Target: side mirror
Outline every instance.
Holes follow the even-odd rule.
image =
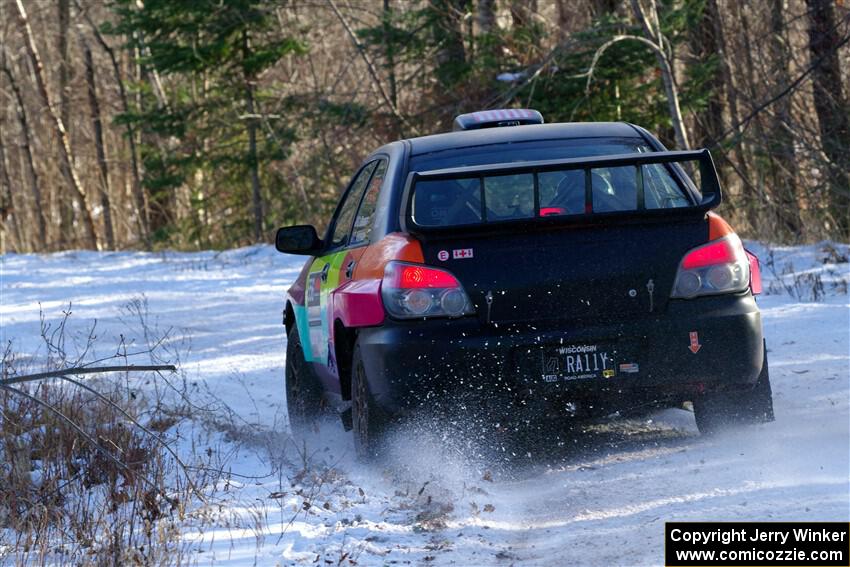
[[[278,251],[283,253],[305,255],[314,255],[320,251],[322,247],[322,240],[319,238],[315,229],[312,225],[298,225],[294,226],[281,228],[277,230],[275,246]]]

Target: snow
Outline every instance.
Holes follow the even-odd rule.
[[[219,422],[230,424],[225,435],[214,427],[209,433],[232,476],[220,486],[207,488],[216,501],[203,519],[190,515],[181,529],[182,540],[198,565],[399,564],[460,565],[662,565],[664,522],[690,520],[850,520],[850,318],[848,245],[824,243],[795,247],[769,247],[751,241],[746,244],[762,258],[765,293],[759,300],[764,319],[777,419],[771,423],[710,438],[699,437],[690,412],[672,408],[640,418],[599,422],[529,457],[473,450],[460,434],[468,426],[463,421],[439,427],[413,425],[394,436],[391,456],[379,465],[365,466],[354,460],[352,440],[336,420],[329,419],[303,440],[288,436],[283,395],[285,339],[280,317],[284,291],[298,274],[304,258],[281,256],[268,246],[199,253],[73,252],[45,255],[5,255],[0,262],[0,339],[19,352],[45,356],[40,343],[40,308],[47,321],[56,321],[71,303],[72,332],[81,343],[92,320],[97,319],[96,356],[111,356],[120,335],[139,348],[147,343],[138,316],[146,312],[149,327],[170,334],[165,346],[178,355],[188,380],[204,385],[204,394],[224,403]]]

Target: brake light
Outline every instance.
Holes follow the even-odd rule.
[[[566,214],[566,209],[559,207],[540,207],[540,217],[562,215]]]
[[[391,261],[386,266],[381,288],[384,305],[390,315],[399,318],[450,317],[457,317],[474,312],[471,303],[460,283],[450,272],[422,265]]]
[[[747,288],[750,283],[750,263],[739,237],[732,233],[687,252],[681,262],[676,275],[671,296],[675,298],[690,298],[700,296],[739,292]]]
[[[726,240],[721,240],[693,250],[686,255],[682,261],[682,268],[689,270],[720,264],[734,262],[735,260],[735,252]]]
[[[398,271],[393,273],[396,280],[396,287],[403,289],[434,288],[453,288],[460,287],[459,283],[453,275],[443,270],[429,268],[424,266],[408,265],[401,265]]]

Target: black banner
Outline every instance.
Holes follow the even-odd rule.
[[[838,522],[670,522],[665,524],[665,566],[670,567],[693,567],[712,566],[745,567],[850,567],[850,524]]]

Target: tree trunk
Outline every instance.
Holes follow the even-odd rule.
[[[435,75],[439,82],[439,88],[447,88],[456,84],[465,74],[467,65],[466,52],[464,42],[462,24],[466,6],[466,0],[433,0],[431,9],[435,11],[435,20],[433,30],[434,39],[439,47],[436,56]]]
[[[10,69],[6,66],[5,51],[0,56],[0,69],[6,77],[17,104],[17,115],[21,131],[21,146],[25,159],[26,167],[30,183],[30,188],[32,195],[34,214],[38,226],[37,239],[38,244],[35,250],[42,251],[48,249],[47,232],[47,220],[44,210],[38,173],[35,167],[31,138],[30,128],[22,93]]]
[[[837,50],[840,39],[832,0],[806,0],[809,22],[809,49],[812,62],[815,66],[813,73],[813,88],[814,104],[818,119],[823,149],[831,164],[832,171],[829,196],[831,213],[841,237],[846,238],[850,235],[850,173],[850,159],[847,148],[850,137],[850,109],[843,92],[841,69]]]
[[[8,171],[7,160],[4,143],[2,137],[2,128],[0,128],[0,184],[2,184],[2,193],[0,193],[0,254],[5,254],[7,251],[6,236],[7,226],[11,225],[14,239],[11,248],[18,252],[23,252],[23,240],[20,227],[19,217],[19,213],[15,206],[12,190],[12,183]],[[0,125],[5,117],[5,112],[0,117]]]
[[[58,20],[57,48],[59,61],[58,70],[59,115],[67,130],[70,126],[69,79],[71,66],[68,47],[68,35],[70,24],[70,5],[69,0],[57,0]],[[73,229],[75,218],[75,212],[71,202],[63,197],[60,190],[57,200],[59,212],[59,231],[58,238],[60,250],[66,248],[71,244],[69,237],[73,235]]]
[[[774,104],[774,115],[771,125],[768,143],[770,153],[772,185],[771,189],[776,198],[777,208],[776,213],[780,224],[787,235],[793,240],[803,238],[802,230],[804,226],[801,219],[797,185],[799,181],[799,171],[792,132],[793,122],[790,96],[784,96]],[[771,63],[770,76],[780,88],[791,83],[789,68],[791,57],[784,18],[786,0],[770,0],[770,24],[771,32],[768,42]]]
[[[50,102],[44,76],[43,69],[33,35],[22,0],[16,0],[19,19],[25,38],[26,47],[33,69],[38,92],[53,124],[56,135],[60,142],[60,167],[72,190],[72,197],[77,203],[83,218],[83,223],[86,245],[92,249],[97,249],[97,240],[93,220],[85,200],[85,196],[71,157],[70,144],[65,127],[60,116],[56,113]]]
[[[86,74],[87,89],[93,129],[96,153],[100,176],[100,192],[104,223],[104,234],[108,250],[115,250],[115,242],[109,194],[109,182],[108,169],[103,140],[103,133],[100,104],[97,96],[94,65],[91,50],[82,37],[80,39],[83,45]]]
[[[246,124],[249,141],[249,164],[251,175],[254,221],[254,242],[261,242],[263,238],[264,226],[263,204],[260,184],[256,137],[257,123],[254,95],[254,87],[255,77],[251,75],[246,68],[244,74],[246,104],[248,116]],[[247,32],[243,30],[243,56],[246,61],[250,55],[250,46]]]
[[[131,190],[136,210],[137,222],[141,237],[146,249],[151,250],[150,229],[150,213],[148,200],[141,182],[141,177],[136,140],[136,133],[131,121],[124,121],[127,141],[130,149],[132,184]],[[83,10],[77,1],[76,7],[79,12],[83,14],[97,43],[109,58],[112,66],[114,78],[118,87],[122,111],[125,115],[130,113],[129,101],[120,65],[114,51],[104,39],[97,26],[92,20],[88,12]]]
[[[725,93],[730,125],[737,125],[740,118],[737,89],[732,69],[729,63],[729,54],[733,51],[728,45],[724,28],[722,16],[716,0],[707,0],[706,7],[713,23],[718,49],[720,71],[723,83],[723,89]],[[732,149],[733,161],[732,168],[742,181],[742,192],[751,185],[749,167],[744,146],[744,141],[741,137],[742,131],[738,129],[737,134],[738,136]],[[720,139],[716,138],[710,141],[710,145],[713,149],[720,143]]]
[[[705,81],[705,88],[709,91],[707,103],[705,110],[701,112],[695,125],[694,132],[695,143],[697,147],[705,147],[710,145],[721,136],[724,130],[724,86],[722,66],[718,64],[713,67],[708,77]],[[718,55],[723,56],[716,20],[720,16],[716,12],[716,0],[705,2],[701,16],[697,24],[691,31],[689,39],[693,53],[699,62],[705,65],[714,57]]]
[[[495,0],[478,0],[478,18],[477,16],[478,29],[481,34],[490,34],[497,30]]]
[[[735,3],[736,16],[740,20],[742,47],[748,99],[745,103],[753,110],[757,101],[762,96],[758,88],[758,82],[755,75],[755,66],[752,55],[753,49],[750,39],[752,35],[747,8],[743,3]],[[772,196],[764,190],[765,182],[764,175],[757,160],[752,174],[756,176],[747,187],[746,197],[744,201],[746,216],[752,230],[757,234],[766,234],[762,230],[761,213],[769,207]],[[755,133],[755,139],[761,144],[766,138],[761,118],[757,116],[753,121]],[[770,228],[766,230],[773,232]]]
[[[639,0],[632,0],[632,6],[635,16],[641,24],[648,40],[655,45],[654,52],[659,66],[675,137],[676,144],[680,150],[689,150],[690,146],[685,128],[680,106],[674,72],[672,55],[668,55],[668,47],[667,42],[661,31],[655,0],[650,0],[650,8],[645,12]]]
[[[512,23],[512,27],[515,29],[526,28],[532,23],[533,14],[537,11],[537,0],[511,0],[510,7],[510,11]]]
[[[397,84],[395,64],[395,47],[391,32],[392,18],[392,9],[390,5],[390,0],[383,0],[383,8],[382,21],[384,33],[384,45],[389,86],[389,95],[392,102],[393,106],[398,107],[398,99]]]

